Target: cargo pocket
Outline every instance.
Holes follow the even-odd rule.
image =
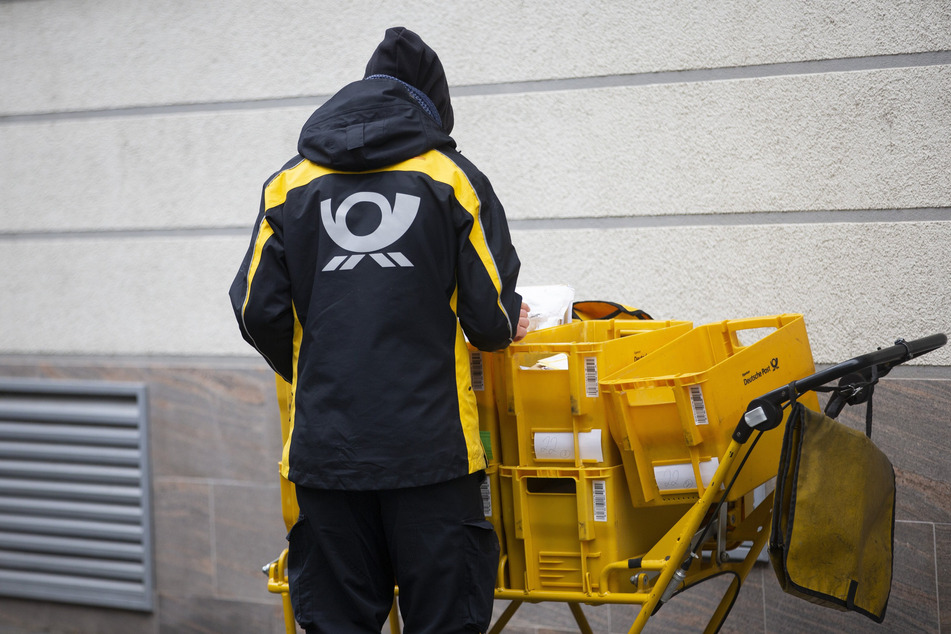
[[[308,560],[313,556],[313,545],[312,532],[307,519],[302,515],[287,534],[288,547],[287,568],[290,598],[295,618],[301,626],[305,629],[314,625],[313,615],[309,613],[308,607],[314,604],[314,592]]]
[[[467,536],[466,545],[466,568],[467,602],[466,628],[474,632],[486,632],[489,627],[492,613],[500,549],[498,540],[492,524],[483,519],[464,522]]]

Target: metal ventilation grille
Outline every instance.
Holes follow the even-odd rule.
[[[152,565],[149,467],[148,463],[146,387],[139,384],[0,379],[0,595],[151,611],[152,607]]]

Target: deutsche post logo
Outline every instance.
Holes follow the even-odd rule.
[[[352,254],[333,256],[322,271],[351,270],[367,255],[382,267],[413,267],[412,263],[400,251],[384,251],[404,235],[413,222],[417,214],[421,198],[397,192],[392,208],[389,202],[383,195],[373,192],[357,192],[347,197],[337,208],[336,213],[332,213],[331,199],[321,201],[321,220],[329,236],[337,245]],[[372,232],[365,235],[355,235],[349,228],[346,221],[347,215],[358,203],[369,203],[377,206],[381,213],[380,225]]]

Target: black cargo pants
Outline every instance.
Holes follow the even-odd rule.
[[[458,479],[421,487],[376,491],[322,490],[296,487],[301,516],[289,534],[288,574],[295,617],[308,634],[379,634],[392,606],[394,583],[399,586],[399,603],[405,634],[458,634],[487,631],[490,622],[500,546],[491,524],[484,517],[480,489],[483,472]]]

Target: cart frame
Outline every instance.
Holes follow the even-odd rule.
[[[511,601],[488,633],[499,634],[523,603],[558,602],[567,604],[582,634],[593,634],[580,604],[633,604],[642,606],[628,634],[640,633],[651,616],[676,594],[718,575],[733,574],[734,578],[703,631],[716,633],[727,618],[744,580],[767,542],[774,498],[772,491],[729,531],[723,529],[725,515],[730,509],[726,502],[732,483],[725,480],[736,459],[740,459],[733,481],[754,448],[760,434],[779,426],[783,419],[783,409],[799,397],[835,381],[840,384],[825,390],[833,393],[825,412],[834,418],[846,404],[855,405],[870,402],[874,384],[895,366],[939,348],[947,343],[946,335],[939,333],[908,342],[900,339],[892,346],[853,358],[767,393],[751,402],[733,432],[731,441],[712,479],[692,506],[647,553],[635,558],[610,563],[602,569],[598,588],[609,588],[607,581],[611,574],[630,574],[634,592],[593,591],[571,591],[537,591],[496,587],[494,598]],[[286,573],[287,549],[278,558],[264,567],[268,591],[281,595],[287,634],[296,632]],[[745,558],[734,561],[726,554],[727,545],[738,542],[751,544]],[[389,622],[392,634],[401,632],[395,599]],[[504,579],[507,560],[504,554],[499,563],[499,580]],[[282,479],[286,523],[288,488]],[[740,449],[752,438],[753,444],[745,454]]]

